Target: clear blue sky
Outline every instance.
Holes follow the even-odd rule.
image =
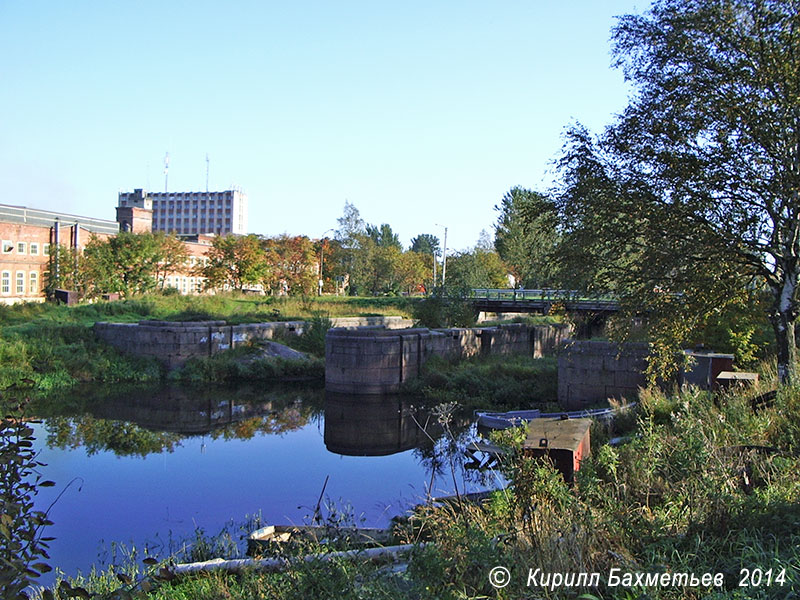
[[[135,1],[116,2],[0,0],[0,202],[113,219],[118,191],[142,187],[157,191],[164,189],[163,158],[170,154],[169,190],[205,190],[206,154],[210,155],[210,189],[241,187],[249,196],[251,231],[262,234],[302,234],[317,237],[336,225],[346,200],[354,204],[368,223],[388,222],[406,245],[417,233],[443,234],[437,224],[448,225],[448,247],[461,250],[473,245],[482,229],[493,229],[496,203],[515,184],[544,191],[551,181],[550,164],[561,148],[563,127],[577,120],[597,131],[625,106],[629,91],[621,72],[610,69],[609,36],[616,15],[647,10],[648,3],[618,0],[520,1],[321,1],[271,2]]]

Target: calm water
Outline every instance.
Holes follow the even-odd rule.
[[[39,409],[44,421],[36,427],[40,460],[47,464],[42,475],[57,482],[57,487],[43,489],[37,497],[37,508],[45,509],[55,501],[50,515],[55,524],[45,534],[57,537],[50,547],[51,562],[70,575],[88,571],[92,564],[107,565],[120,555],[118,543],[166,554],[199,528],[214,534],[230,521],[243,522],[246,515],[260,514],[264,522],[275,524],[308,522],[323,489],[329,504],[352,512],[366,526],[385,525],[390,518],[423,499],[430,488],[433,495],[453,494],[451,458],[458,460],[456,480],[461,490],[484,489],[487,485],[476,472],[463,470],[460,459],[435,419],[408,399],[394,397],[362,399],[326,395],[321,388],[277,387],[265,389],[129,389],[111,394],[85,390]],[[468,438],[467,422],[454,420],[453,430]]]

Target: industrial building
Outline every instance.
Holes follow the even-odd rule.
[[[43,300],[46,275],[49,268],[51,246],[60,245],[82,251],[93,235],[102,239],[118,234],[119,228],[118,222],[18,206],[0,204],[0,304],[10,304],[18,302]]]
[[[152,210],[152,230],[183,235],[192,235],[213,233],[217,235],[237,234],[246,235],[248,228],[248,204],[246,194],[238,189],[215,192],[149,192],[142,189],[136,189],[132,192],[119,192],[118,208],[147,208]],[[130,223],[132,229],[134,224]]]

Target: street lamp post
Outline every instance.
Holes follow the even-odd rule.
[[[322,297],[324,282],[323,274],[324,260],[324,250],[326,238],[327,233],[335,231],[332,229],[324,231],[321,240],[320,263],[318,285],[318,295]],[[338,294],[338,285],[337,287],[337,296]]]

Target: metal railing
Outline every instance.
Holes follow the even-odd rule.
[[[491,300],[521,302],[562,302],[573,303],[580,302],[617,304],[618,300],[615,296],[608,294],[592,294],[578,290],[554,289],[516,289],[476,288],[471,290],[470,298],[477,300]]]

